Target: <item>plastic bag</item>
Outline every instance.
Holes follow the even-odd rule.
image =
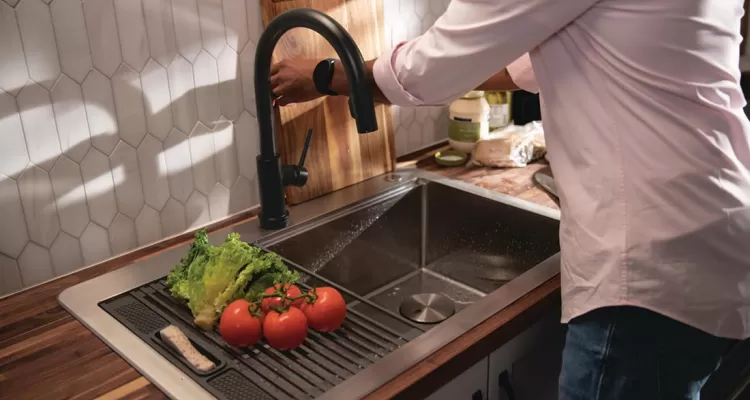
[[[487,137],[477,142],[469,163],[474,166],[493,167],[524,167],[529,163],[542,157],[546,152],[546,145],[541,121],[535,121],[522,126],[512,124],[502,129],[491,132]]]

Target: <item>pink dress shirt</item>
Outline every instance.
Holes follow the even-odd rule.
[[[537,78],[524,83],[523,57],[509,70],[523,88],[535,90],[536,83],[544,97],[543,118],[550,159],[561,199],[561,272],[564,322],[599,307],[631,304],[650,309],[720,337],[750,338],[750,124],[742,109],[746,103],[739,84],[740,19],[743,13],[743,0],[452,0],[445,14],[422,36],[402,44],[379,58],[374,67],[375,80],[388,99],[399,106],[448,104],[527,52],[533,67],[525,72]]]

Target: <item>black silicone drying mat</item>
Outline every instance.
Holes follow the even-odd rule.
[[[332,333],[321,333],[310,330],[306,341],[297,349],[285,352],[279,351],[262,342],[246,349],[239,349],[225,344],[217,331],[201,331],[192,322],[193,318],[188,308],[170,296],[164,280],[160,279],[99,303],[102,308],[218,399],[225,400],[284,399],[311,399],[316,397],[375,362],[423,332],[410,322],[339,287],[348,303],[348,315],[341,329]],[[215,362],[218,367],[207,373],[201,373],[187,364],[179,354],[161,342],[158,331],[171,324],[178,326],[201,352]],[[311,285],[336,285],[286,260],[289,267],[299,271],[303,278],[299,286],[305,290]]]

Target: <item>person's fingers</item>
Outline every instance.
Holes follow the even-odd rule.
[[[271,66],[270,73],[272,75],[274,75],[278,73],[281,67],[281,63],[276,63]]]
[[[277,98],[289,93],[293,85],[287,81],[277,80],[276,83],[271,82],[271,92],[273,96]]]
[[[274,75],[269,78],[269,81],[272,88],[278,87],[280,84],[284,82],[283,78],[282,78],[277,74],[278,75]]]
[[[270,83],[272,87],[273,88],[277,86],[280,82],[282,78],[279,74],[272,74],[270,78]]]
[[[272,83],[272,93],[274,93],[275,97],[279,97],[289,93],[292,85],[290,83],[286,82],[282,82],[274,86]]]
[[[286,106],[294,103],[293,99],[287,96],[282,96],[282,97],[276,99],[276,105],[281,106]]]

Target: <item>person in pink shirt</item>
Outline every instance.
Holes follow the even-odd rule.
[[[561,400],[698,399],[701,388],[731,346],[750,336],[750,124],[742,108],[747,104],[740,88],[739,51],[743,0],[493,0],[453,0],[444,15],[422,36],[403,43],[366,64],[376,101],[404,106],[445,105],[471,90],[537,90],[543,97],[542,114],[550,162],[560,197],[561,213],[560,240],[561,249],[562,321],[568,326],[558,393]],[[279,105],[308,101],[324,95],[347,95],[346,73],[336,60],[286,60],[272,67],[271,87]]]

